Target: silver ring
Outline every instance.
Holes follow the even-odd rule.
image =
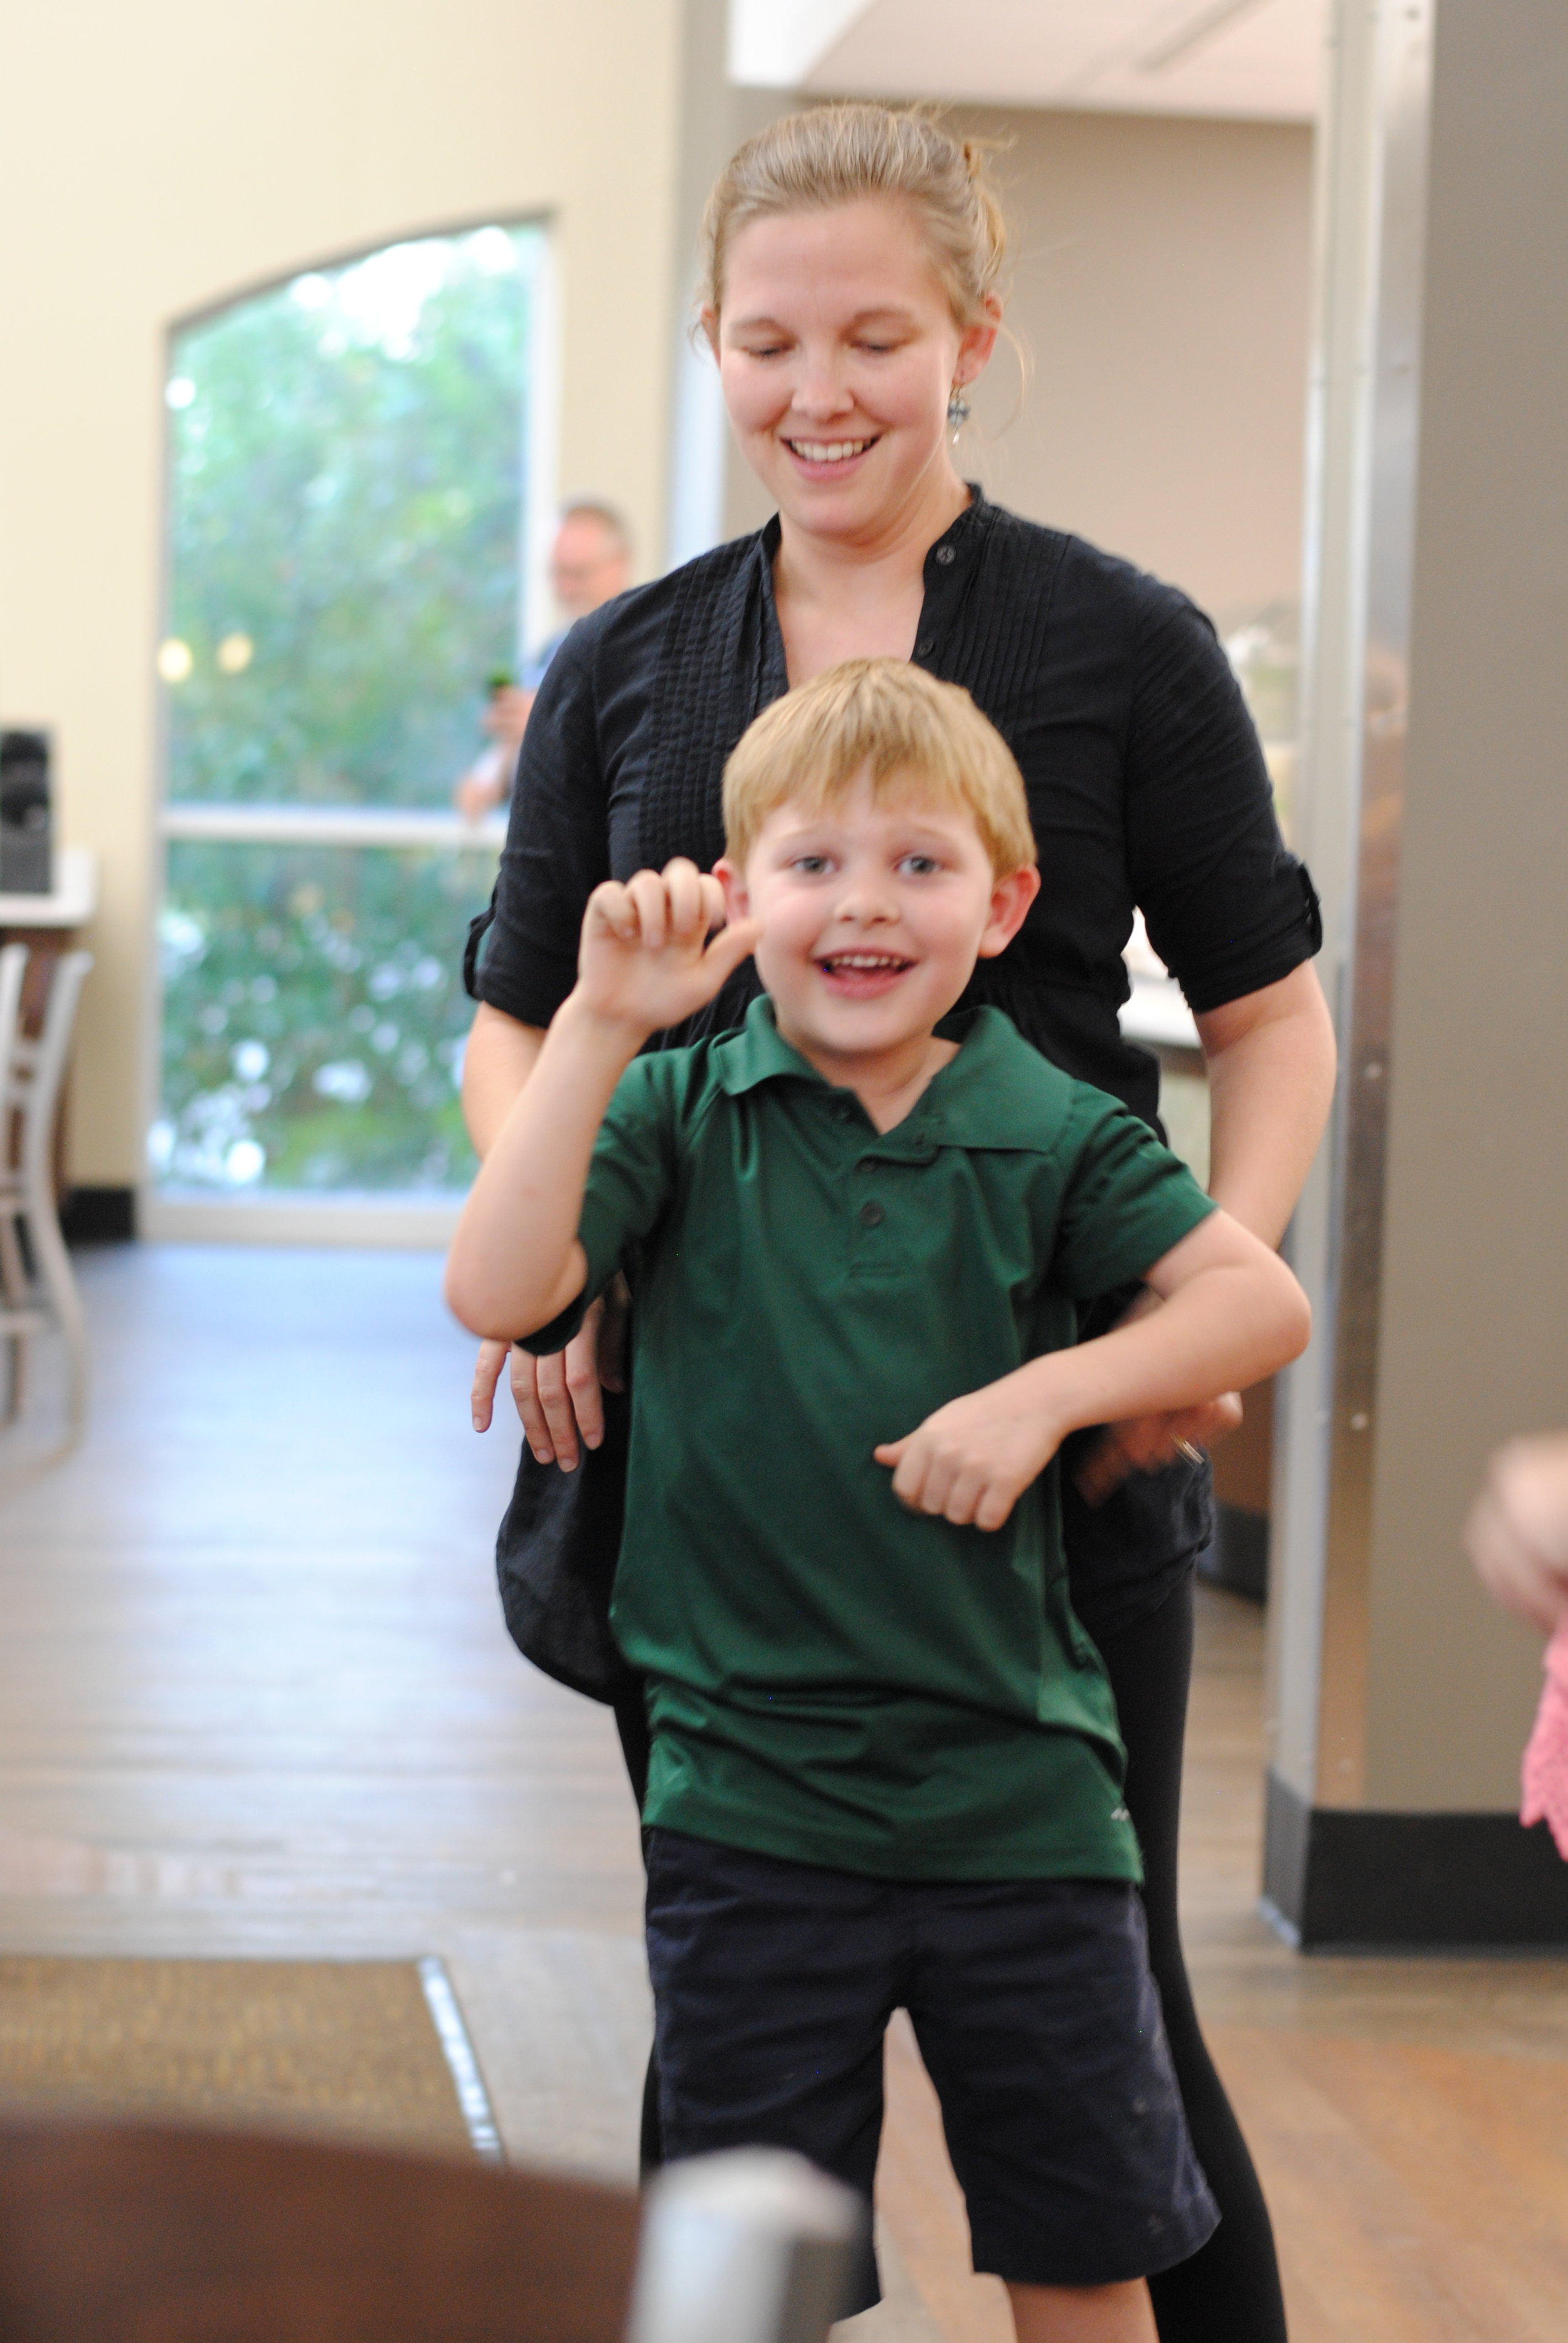
[[[1177,1453],[1191,1464],[1199,1466],[1204,1460],[1203,1452],[1192,1443],[1184,1438],[1179,1438],[1175,1443]]]

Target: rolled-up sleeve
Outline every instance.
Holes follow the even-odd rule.
[[[482,937],[474,987],[476,997],[526,1024],[546,1027],[575,981],[581,917],[593,889],[608,876],[608,822],[594,689],[592,628],[578,625],[553,658],[528,718],[488,928]]]
[[[1127,747],[1125,806],[1130,877],[1153,947],[1178,980],[1191,1009],[1202,1012],[1280,980],[1317,950],[1322,939],[1317,900],[1305,868],[1287,849],[1279,830],[1269,778],[1254,727],[1214,630],[1200,611],[1174,589],[1151,586],[1142,621]]]

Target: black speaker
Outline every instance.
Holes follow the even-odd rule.
[[[40,731],[13,729],[0,732],[0,894],[46,894],[52,891],[52,841],[49,736]]]

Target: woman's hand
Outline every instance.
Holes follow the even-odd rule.
[[[1503,1608],[1551,1634],[1568,1611],[1568,1433],[1512,1442],[1493,1457],[1485,1486],[1470,1516],[1465,1535],[1472,1560],[1487,1591]]]
[[[1205,1450],[1240,1427],[1244,1413],[1240,1395],[1232,1392],[1201,1405],[1180,1411],[1131,1419],[1105,1428],[1074,1473],[1075,1484],[1088,1503],[1098,1507],[1133,1473],[1155,1473],[1170,1466],[1188,1447]],[[1130,1325],[1161,1306],[1158,1296],[1145,1287],[1117,1323]]]
[[[901,1440],[879,1445],[872,1453],[876,1463],[893,1469],[892,1491],[910,1510],[943,1517],[953,1523],[993,1531],[1002,1527],[1022,1491],[1043,1471],[1059,1447],[1062,1431],[1018,1377],[1009,1377],[944,1404]]]
[[[600,1390],[624,1391],[624,1344],[630,1295],[618,1276],[606,1295],[590,1306],[578,1334],[565,1351],[538,1358],[518,1347],[490,1341],[480,1345],[470,1394],[474,1430],[485,1433],[492,1423],[494,1397],[503,1369],[508,1369],[511,1393],[531,1452],[541,1463],[557,1463],[564,1472],[576,1469],[582,1448],[598,1449],[605,1434]]]
[[[721,882],[684,858],[675,858],[661,873],[639,871],[628,882],[605,881],[589,897],[581,933],[575,1004],[606,1024],[627,1027],[643,1036],[679,1024],[709,1002],[749,953],[760,929],[754,920],[729,925]]]
[[[1072,1477],[1081,1493],[1091,1505],[1099,1506],[1133,1473],[1154,1473],[1163,1470],[1190,1449],[1206,1450],[1238,1429],[1244,1418],[1241,1395],[1232,1392],[1202,1405],[1165,1414],[1142,1417],[1106,1427]]]

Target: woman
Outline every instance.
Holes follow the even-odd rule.
[[[594,884],[686,853],[707,869],[722,850],[718,788],[725,756],[760,706],[847,657],[899,655],[966,687],[1010,742],[1027,780],[1044,883],[1020,936],[974,985],[1051,1059],[1155,1118],[1158,1069],[1119,1038],[1124,945],[1136,905],[1196,1012],[1211,1079],[1213,1194],[1271,1245],[1280,1241],[1320,1134],[1332,1082],[1332,1033],[1310,960],[1319,940],[1311,885],[1281,844],[1257,740],[1209,624],[1180,595],[1078,541],[1015,518],[962,483],[949,450],[1000,324],[1001,220],[971,152],[924,116],[853,104],[775,124],[739,150],[709,198],[704,323],[740,449],[779,504],[775,521],[583,621],[557,657],[530,722],[482,968],[464,1087],[470,1128],[482,1152],[528,1071],[551,1014],[572,984],[581,909]],[[1175,1840],[1191,1629],[1191,1565],[1208,1534],[1208,1476],[1197,1443],[1223,1427],[1226,1411],[1115,1428],[1065,1476],[1072,1599],[1108,1662],[1130,1756],[1126,1795],[1145,1853],[1151,1950],[1193,2137],[1224,2217],[1209,2247],[1152,2286],[1161,2338],[1272,2343],[1285,2333],[1268,2217],[1251,2165],[1197,2028],[1175,1925]],[[602,1610],[618,1496],[591,1329],[560,1363],[513,1362],[513,1384],[529,1442],[509,1524],[529,1539],[525,1606],[548,1601],[575,1544],[598,1553],[599,1610],[555,1672],[605,1692]],[[475,1423],[485,1424],[504,1354],[487,1345],[475,1383]],[[748,968],[703,1023],[734,1023],[755,984]],[[640,1717],[636,1693],[617,1706],[635,1779]]]

